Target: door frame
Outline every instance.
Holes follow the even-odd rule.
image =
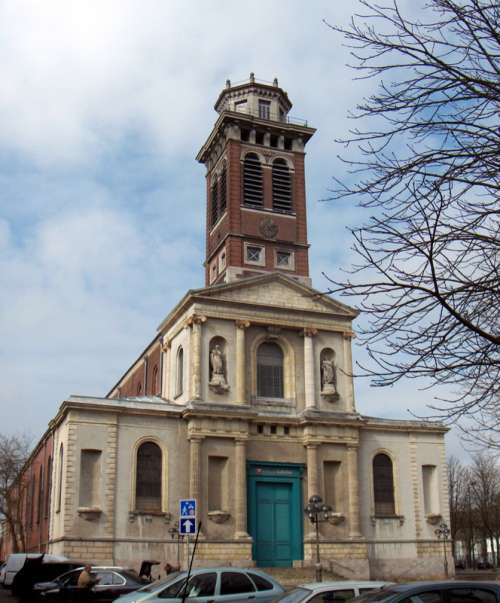
[[[277,484],[291,484],[291,534],[292,566],[294,560],[302,560],[304,556],[303,530],[304,531],[302,483],[305,465],[300,463],[271,462],[267,461],[263,462],[247,460],[247,489],[248,533],[251,535],[256,533],[257,517],[257,507],[256,492],[258,483]],[[256,562],[257,542],[253,536],[252,551],[252,557]]]

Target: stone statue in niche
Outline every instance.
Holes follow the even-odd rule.
[[[336,370],[333,358],[331,358],[324,356],[321,362],[321,393],[325,395],[337,395],[338,393],[336,387]]]
[[[211,389],[217,393],[224,393],[229,389],[226,378],[225,371],[225,357],[223,349],[220,344],[216,343],[213,347],[210,353],[210,378],[209,385]]]

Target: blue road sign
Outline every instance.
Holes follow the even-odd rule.
[[[179,533],[182,535],[186,535],[195,534],[197,528],[196,521],[195,517],[181,517],[179,521]]]
[[[181,499],[179,502],[180,510],[179,514],[181,519],[182,518],[188,517],[192,518],[196,516],[196,499]]]

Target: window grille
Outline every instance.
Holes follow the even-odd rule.
[[[259,397],[284,398],[283,387],[283,353],[280,347],[274,343],[264,343],[258,348],[257,357],[257,394]]]
[[[246,261],[251,262],[260,262],[261,260],[262,249],[261,247],[251,246],[247,246],[246,250],[247,254]]]
[[[214,180],[211,187],[211,226],[215,225],[218,219],[219,215],[218,199],[217,182]]]
[[[289,267],[290,265],[291,253],[286,251],[278,251],[276,255],[276,260],[277,266],[282,267]]]
[[[244,190],[243,199],[245,205],[259,208],[263,206],[263,183],[261,163],[257,155],[253,153],[250,153],[245,157],[243,171],[243,186]]]
[[[224,164],[219,181],[219,208],[220,216],[222,216],[226,210],[227,200],[227,175],[226,164]]]
[[[378,454],[374,457],[373,464],[374,496],[375,510],[375,515],[395,515],[394,487],[393,474],[393,467],[391,459],[385,454]]]
[[[158,445],[152,442],[145,442],[139,448],[137,452],[136,481],[136,509],[146,511],[161,511],[162,471],[162,454]]]
[[[287,212],[292,211],[292,191],[290,174],[287,163],[284,159],[278,158],[273,162],[272,171],[272,191],[273,209],[278,211]]]

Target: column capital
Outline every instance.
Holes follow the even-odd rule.
[[[304,441],[304,446],[308,449],[316,449],[322,444],[318,442],[314,442],[306,441],[305,443]]]
[[[343,331],[342,333],[342,337],[347,340],[354,339],[356,336],[354,332],[352,331]]]
[[[203,323],[207,321],[207,317],[203,315],[198,315],[194,314],[186,319],[186,321],[185,325],[190,327],[194,325],[198,325]]]
[[[164,339],[162,343],[161,344],[160,348],[162,352],[166,352],[171,349],[171,347],[172,341],[169,339]]]
[[[243,330],[247,328],[251,325],[250,321],[246,320],[241,320],[237,319],[239,320],[235,320],[235,325],[238,329],[242,329]]]
[[[316,328],[308,327],[307,327],[303,329],[303,336],[306,337],[313,337],[317,335],[318,331]]]
[[[235,446],[236,445],[240,445],[238,446],[246,445],[247,442],[249,438],[247,437],[249,436],[236,436],[234,439]]]
[[[191,435],[188,434],[188,438],[186,439],[192,443],[200,443],[204,440],[205,436],[197,434]]]
[[[359,450],[359,443],[348,443],[346,447],[347,447],[347,451],[351,451],[356,452]]]

